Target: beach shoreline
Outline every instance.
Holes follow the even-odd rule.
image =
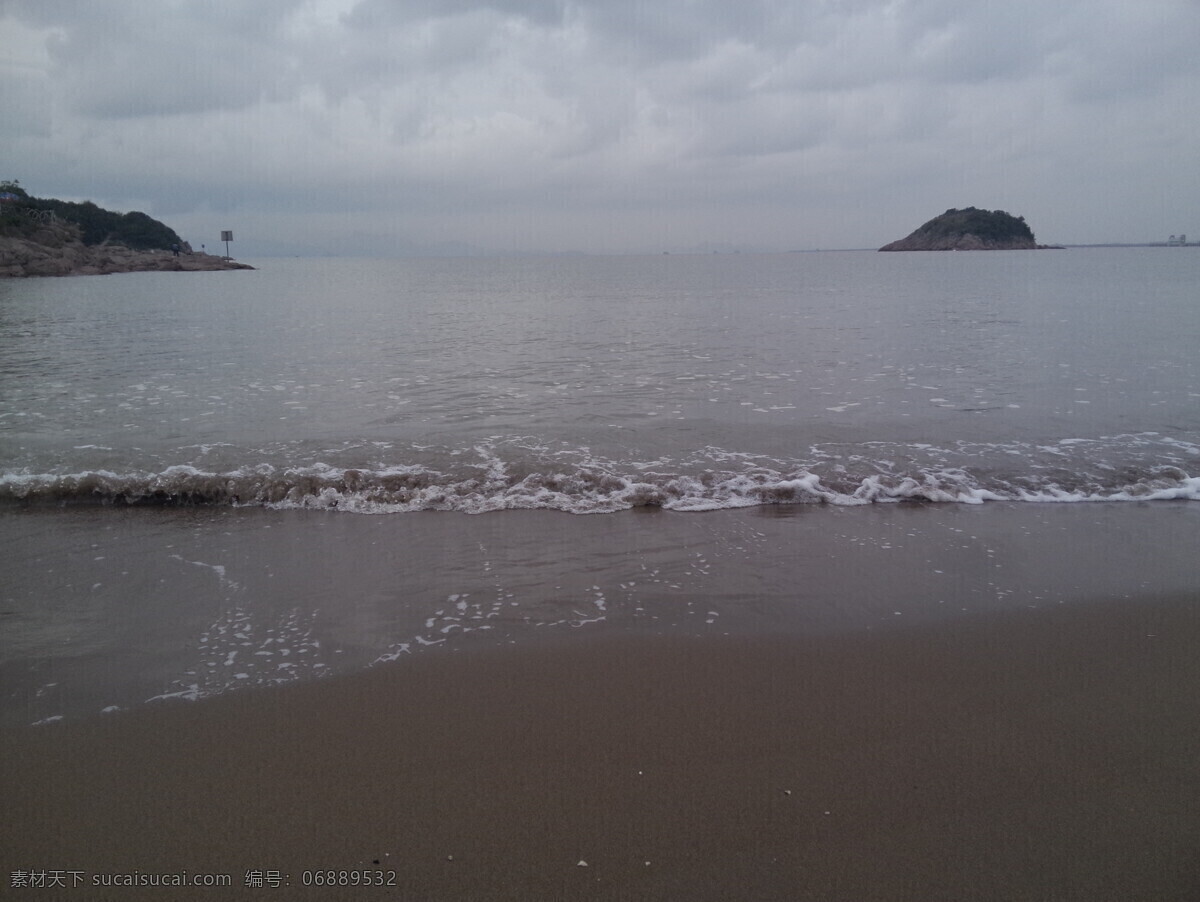
[[[0,514],[0,539],[8,551],[0,639],[0,680],[7,688],[0,725],[16,726],[92,717],[164,696],[197,698],[353,672],[396,658],[495,647],[578,643],[602,635],[795,637],[888,629],[899,624],[937,623],[997,610],[1052,607],[1100,597],[1130,598],[1191,592],[1200,584],[1200,562],[1193,553],[1200,533],[1200,507],[1186,502],[1092,504],[877,505],[855,508],[778,504],[695,515],[646,508],[587,518],[538,509],[472,516],[440,512],[385,516],[252,508],[92,508],[7,510]]]
[[[76,723],[0,731],[4,755],[5,869],[67,869],[86,874],[228,873],[232,887],[173,889],[170,898],[259,898],[267,889],[245,886],[248,873],[278,874],[290,897],[472,899],[564,898],[1015,899],[1181,899],[1200,886],[1200,819],[1191,803],[1200,787],[1192,753],[1200,736],[1200,664],[1193,652],[1200,635],[1200,604],[1184,595],[1073,603],[1044,610],[988,612],[959,620],[843,635],[694,637],[609,634],[575,643],[468,649],[408,658],[363,673],[193,702],[162,703]],[[305,871],[395,871],[396,889],[304,887]],[[130,887],[120,897],[161,898],[161,889]]]

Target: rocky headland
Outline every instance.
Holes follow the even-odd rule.
[[[254,267],[219,256],[189,251],[185,245],[176,257],[174,251],[157,249],[137,250],[114,242],[88,246],[79,239],[77,227],[60,222],[46,225],[27,237],[0,237],[0,278],[16,277],[90,275],[150,271],[204,271],[250,269]]]
[[[254,268],[220,256],[195,252],[165,225],[139,212],[120,214],[105,210],[89,202],[77,203],[31,197],[14,182],[0,183],[0,278],[47,276],[88,275],[150,271],[206,271]]]
[[[1022,217],[1015,217],[1002,210],[990,211],[969,207],[964,209],[951,209],[925,223],[906,237],[881,247],[879,251],[1003,250],[1039,249],[1045,247],[1036,243],[1033,232]]]

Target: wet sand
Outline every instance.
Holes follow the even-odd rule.
[[[536,510],[474,516],[436,512],[378,517],[311,511],[215,508],[137,509],[113,507],[0,511],[0,686],[0,726],[97,716],[112,707],[133,708],[163,694],[207,695],[365,669],[375,660],[460,649],[588,642],[606,634],[665,636],[811,636],[941,622],[995,611],[1053,607],[1093,599],[1182,594],[1200,588],[1200,504],[1170,502],[1146,504],[872,505],[861,509],[782,505],[690,515],[645,508],[610,515],[581,517]]]
[[[232,875],[231,889],[62,891],[61,898],[762,899],[882,900],[985,899],[1186,899],[1200,895],[1200,767],[1200,605],[1194,593],[1072,603],[1036,611],[997,611],[909,627],[822,635],[697,637],[606,634],[570,643],[468,648],[407,658],[365,673],[190,703],[163,703],[101,718],[0,732],[3,744],[4,870],[76,870],[90,883],[99,872],[218,872]],[[397,887],[336,890],[300,887],[305,869],[395,870]],[[246,871],[278,871],[290,889],[246,888]],[[10,898],[48,898],[47,890],[13,890]]]

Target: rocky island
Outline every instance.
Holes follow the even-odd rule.
[[[0,277],[87,275],[147,271],[201,271],[250,269],[254,267],[215,255],[196,253],[171,229],[141,212],[117,213],[103,209],[90,202],[77,203],[29,196],[15,181],[0,183]]]
[[[990,211],[969,207],[964,209],[951,209],[925,223],[906,237],[881,247],[879,251],[1001,250],[1038,249],[1043,246],[1036,244],[1033,232],[1022,217],[1015,217],[1002,210]]]

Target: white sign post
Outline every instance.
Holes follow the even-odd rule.
[[[226,259],[229,259],[229,242],[233,240],[233,232],[230,230],[221,230],[221,239],[226,245]]]

